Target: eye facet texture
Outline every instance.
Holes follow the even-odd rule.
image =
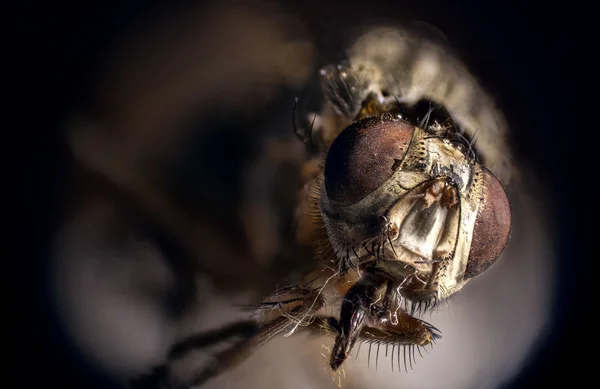
[[[329,151],[325,166],[325,190],[328,198],[331,203],[338,206],[345,206],[353,204],[361,200],[380,186],[391,176],[398,167],[407,150],[415,128],[407,122],[395,119],[367,118],[356,122],[347,127],[334,141]]]
[[[465,278],[471,278],[476,276],[489,268],[503,252],[509,238],[511,229],[511,214],[509,201],[505,191],[499,180],[488,170],[483,167],[483,194],[475,223],[469,257],[465,272]]]

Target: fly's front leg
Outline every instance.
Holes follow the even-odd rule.
[[[315,319],[316,312],[322,308],[325,302],[318,289],[303,287],[290,287],[282,289],[261,304],[255,312],[253,320],[245,321],[229,325],[220,329],[190,336],[173,347],[170,352],[168,361],[164,366],[154,369],[153,373],[136,379],[130,384],[133,389],[185,389],[202,384],[211,378],[221,374],[245,361],[251,354],[272,338],[282,333],[291,335],[297,330],[312,324]],[[186,360],[193,359],[195,352],[225,343],[229,344],[223,349],[213,354],[206,364],[190,367]]]
[[[405,351],[405,364],[407,351],[411,368],[415,350],[420,352],[420,348],[430,344],[440,337],[440,333],[435,327],[400,310],[396,296],[395,284],[387,275],[374,267],[366,269],[361,279],[348,290],[342,303],[339,321],[334,318],[320,318],[314,327],[324,328],[337,336],[331,353],[330,366],[333,371],[337,370],[347,358],[356,342],[365,342],[377,345],[378,350],[381,345],[386,345],[386,356],[388,347],[392,345],[392,351],[398,346],[398,359],[402,347]],[[381,290],[385,285],[385,291],[380,299]]]
[[[389,316],[390,320],[392,316],[390,308],[392,303],[392,299],[394,292],[394,283],[389,279],[386,284],[386,288],[385,293],[381,301],[381,305],[377,300],[370,306],[371,315],[375,317],[380,320],[387,320]]]
[[[350,288],[346,294],[342,303],[339,322],[334,317],[328,320],[329,326],[338,333],[331,353],[330,366],[332,370],[336,371],[347,358],[359,335],[365,324],[365,320],[371,315],[377,292],[387,281],[383,274],[372,267],[367,269],[360,280]]]
[[[193,351],[209,348],[225,342],[233,342],[236,344],[232,348],[236,348],[245,343],[247,339],[252,339],[259,331],[259,324],[252,320],[248,320],[234,323],[218,329],[195,334],[187,338],[173,346],[169,353],[167,361],[164,365],[154,368],[152,372],[136,378],[129,382],[129,387],[133,389],[183,389],[192,386],[187,382],[190,381],[189,377],[182,377],[174,371],[173,366],[179,361],[184,359],[188,356],[193,355]]]
[[[372,346],[376,346],[376,350],[374,350],[375,361],[377,367],[380,346],[385,346],[385,355],[388,356],[388,350],[391,346],[391,360],[392,372],[394,369],[394,363],[396,360],[397,370],[401,371],[401,359],[403,359],[404,370],[407,371],[408,367],[412,368],[416,358],[417,353],[422,357],[422,350],[426,350],[424,346],[431,346],[437,339],[441,338],[441,332],[434,326],[420,319],[416,318],[401,310],[399,310],[396,316],[396,320],[389,320],[369,322],[359,334],[357,342],[369,344],[368,353],[368,359],[370,364]]]
[[[320,294],[320,290],[306,287],[289,287],[280,290],[262,303],[256,311],[254,316],[258,323],[258,329],[253,335],[216,354],[209,364],[199,371],[195,373],[189,381],[188,387],[199,385],[216,376],[238,365],[247,359],[252,353],[276,336],[281,334],[290,335],[300,328],[304,328],[313,323],[317,311],[321,309],[325,303],[324,297]]]
[[[408,367],[412,368],[416,358],[417,353],[422,356],[422,350],[426,350],[424,346],[429,346],[442,336],[440,331],[429,323],[414,317],[399,309],[396,321],[385,320],[381,321],[374,318],[365,320],[356,336],[356,343],[368,343],[368,359],[370,364],[372,354],[378,364],[380,347],[385,346],[385,357],[391,347],[391,357],[392,371],[397,364],[397,369],[401,371],[401,360],[403,360],[404,370],[407,371]],[[329,334],[336,337],[336,345],[340,340],[340,333],[332,324],[332,318],[320,316],[311,325],[312,329],[321,333],[324,331]],[[335,356],[332,351],[332,361]]]

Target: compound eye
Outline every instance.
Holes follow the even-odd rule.
[[[483,194],[478,212],[476,217],[469,257],[465,272],[465,278],[471,278],[480,274],[489,268],[497,259],[503,251],[509,239],[511,227],[511,214],[510,205],[505,191],[499,180],[488,170],[483,168],[482,176]]]
[[[341,132],[330,147],[326,161],[324,175],[325,190],[329,200],[333,205],[344,206],[353,204],[361,200],[380,186],[397,170],[408,147],[415,128],[407,122],[401,120],[374,118],[367,118],[353,123]]]

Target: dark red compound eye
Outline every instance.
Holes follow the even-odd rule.
[[[398,167],[407,150],[414,131],[414,126],[402,120],[375,118],[367,118],[355,122],[342,131],[334,141],[329,151],[326,161],[324,175],[326,193],[330,202],[338,206],[344,206],[353,204],[361,200],[388,180]]]
[[[502,253],[509,239],[511,228],[511,213],[509,201],[505,191],[499,180],[488,170],[483,168],[482,176],[483,184],[483,190],[482,203],[479,208],[475,223],[470,251],[464,278],[471,278],[480,274],[489,268],[497,259]]]

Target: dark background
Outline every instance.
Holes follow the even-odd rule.
[[[586,129],[575,123],[595,108],[594,103],[581,104],[585,99],[577,80],[587,69],[577,67],[588,59],[589,49],[578,50],[587,38],[579,29],[584,11],[573,3],[560,6],[496,3],[421,3],[409,7],[422,19],[438,27],[464,56],[465,61],[492,94],[498,97],[511,125],[514,145],[521,158],[533,167],[545,187],[545,193],[557,218],[559,267],[551,336],[520,375],[507,388],[539,387],[566,377],[572,386],[587,377],[589,360],[581,350],[594,339],[593,324],[584,326],[583,315],[592,311],[585,301],[588,292],[582,279],[583,268],[590,260],[579,243],[584,239],[577,226],[575,206],[596,198],[595,186],[589,187],[579,178],[593,177],[584,156],[593,146],[593,136],[583,139],[587,146],[576,146]],[[10,281],[16,281],[16,311],[23,322],[17,321],[16,337],[5,334],[11,343],[17,343],[12,360],[20,370],[10,369],[24,388],[38,385],[64,387],[108,388],[113,384],[85,364],[56,324],[45,294],[44,273],[51,236],[60,214],[58,203],[64,188],[67,159],[65,146],[61,141],[59,127],[65,114],[84,104],[90,96],[91,82],[104,54],[133,23],[151,12],[176,6],[154,1],[105,1],[100,4],[84,3],[70,4],[31,2],[20,5],[11,39],[17,54],[4,60],[19,67],[11,78],[18,88],[12,99],[20,109],[8,114],[17,118],[17,126],[12,129],[19,137],[19,147],[6,147],[10,170],[25,166],[28,174],[16,174],[19,184],[25,176],[24,184],[7,185],[8,193],[15,187],[27,189],[25,212],[17,212],[17,221],[25,238],[10,258],[17,266],[17,277],[8,276]],[[289,5],[290,10],[299,14],[313,32],[320,51],[337,50],[344,29],[352,29],[353,21],[365,16],[403,18],[407,3],[308,3]]]

